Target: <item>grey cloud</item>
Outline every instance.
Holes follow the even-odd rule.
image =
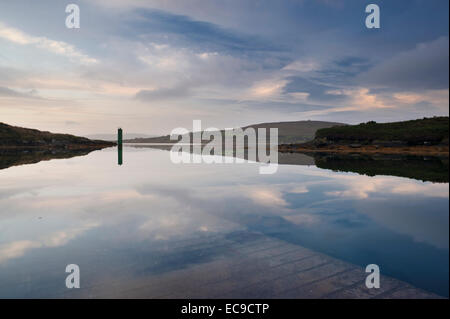
[[[7,67],[0,65],[0,86],[12,85],[10,84],[13,83],[17,83],[24,80],[30,75],[25,72],[21,70],[9,67]]]
[[[354,77],[360,74],[369,70],[373,65],[373,64],[369,59],[355,56],[347,56],[336,60],[330,63],[317,72],[319,77],[323,81],[331,81],[335,84],[346,84],[353,83]]]
[[[76,125],[80,125],[80,123],[75,121],[69,120],[68,120],[64,122],[66,123],[65,124],[69,126]]]
[[[327,104],[296,103],[276,102],[259,102],[249,101],[244,105],[242,107],[243,109],[248,108],[246,109],[251,109],[256,111],[265,110],[271,110],[275,109],[281,112],[285,113],[289,113],[306,112],[324,110],[328,109],[332,109],[334,106]]]
[[[448,227],[449,216],[444,207],[443,200],[436,198],[430,199],[430,202],[424,202],[415,198],[405,196],[400,203],[394,200],[390,201],[376,201],[376,205],[368,205],[367,202],[363,205],[357,205],[360,212],[367,215],[374,220],[390,229],[410,236],[419,242],[425,242],[442,249],[448,249],[449,242],[448,239]],[[406,210],[399,209],[400,206],[404,208],[406,204],[410,208]],[[425,210],[428,214],[422,214]],[[377,207],[377,209],[372,208]]]
[[[190,89],[186,86],[180,86],[176,87],[170,88],[165,88],[154,90],[142,90],[135,94],[136,99],[142,101],[155,101],[175,99],[186,97],[190,95]]]
[[[129,36],[138,34],[140,38],[146,35],[152,38],[159,34],[163,34],[165,39],[168,34],[176,38],[178,43],[192,47],[199,46],[202,50],[207,49],[211,51],[218,51],[239,54],[261,51],[280,51],[280,45],[268,43],[267,40],[255,35],[250,36],[236,31],[227,29],[213,23],[194,20],[187,16],[183,15],[177,15],[162,11],[141,9],[135,11],[136,16],[128,22],[131,34],[126,32],[123,34]]]
[[[448,89],[449,85],[449,41],[448,37],[442,37],[434,41],[418,45],[415,49],[401,53],[386,61],[374,67],[367,72],[358,77],[359,81],[364,85],[383,87],[406,90],[437,89]]]
[[[338,89],[336,86],[326,85],[328,84],[323,84],[316,80],[313,80],[301,77],[289,77],[288,79],[290,82],[286,85],[285,89],[285,93],[305,92],[309,94],[309,99],[323,101],[334,101],[341,100],[346,97],[341,95],[340,96],[336,95],[327,94],[327,91]]]
[[[40,98],[35,95],[35,91],[30,91],[29,93],[25,93],[19,92],[15,90],[11,89],[7,87],[0,87],[0,96],[6,97],[10,97],[29,98]]]

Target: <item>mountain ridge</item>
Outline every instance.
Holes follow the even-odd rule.
[[[253,129],[264,128],[268,129],[273,128],[278,128],[279,143],[303,143],[314,139],[316,131],[323,128],[330,128],[336,126],[343,126],[348,124],[335,122],[317,121],[311,121],[307,120],[305,121],[272,122],[270,122],[248,125],[240,128],[244,130],[248,128],[255,128]],[[144,143],[167,144],[177,143],[177,140],[170,140],[170,135],[164,135],[162,136],[147,138],[137,138],[124,140],[124,143]],[[224,132],[223,128],[220,132]],[[192,136],[192,132],[188,133]]]

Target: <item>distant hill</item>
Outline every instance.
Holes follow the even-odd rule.
[[[348,144],[355,143],[365,145],[369,145],[373,144],[386,146],[417,145],[449,145],[449,117],[434,117],[432,118],[427,118],[400,122],[384,123],[368,122],[357,125],[353,125],[319,129],[316,134],[315,142],[319,144]]]
[[[117,141],[117,134],[92,134],[90,135],[86,135],[87,138],[95,140],[116,141]],[[144,134],[136,133],[130,133],[124,132],[123,137],[123,139],[147,138],[149,138],[156,137],[157,135]]]
[[[256,130],[259,128],[264,128],[268,129],[273,128],[278,128],[279,143],[303,143],[314,139],[316,131],[320,129],[346,125],[342,123],[315,121],[296,121],[294,122],[280,122],[256,124],[243,127],[244,131],[247,128],[253,128]],[[170,140],[170,135],[150,138],[139,138],[124,140],[124,142],[129,143],[176,143],[176,141]]]
[[[115,145],[115,143],[101,140],[91,140],[87,138],[66,134],[57,134],[38,130],[12,126],[0,122],[0,147],[52,147],[73,148],[90,147],[95,148]]]

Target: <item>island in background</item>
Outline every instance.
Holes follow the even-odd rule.
[[[373,121],[356,125],[337,126],[329,128],[318,129],[313,140],[305,143],[280,144],[279,151],[310,153],[354,153],[377,154],[401,154],[439,156],[449,157],[449,117],[433,117],[407,121],[387,123],[377,123]]]

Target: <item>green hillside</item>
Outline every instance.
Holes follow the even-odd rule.
[[[383,123],[370,122],[357,125],[342,126],[329,128],[319,129],[316,133],[316,139],[336,143],[357,143],[364,144],[389,143],[393,143],[397,142],[402,144],[411,145],[422,145],[427,144],[431,145],[444,144],[448,145],[449,133],[449,117],[435,117],[401,122]]]
[[[0,122],[0,146],[5,146],[12,147],[16,146],[25,147],[63,147],[70,146],[86,146],[113,145],[116,143],[98,140],[91,140],[87,138],[66,134],[56,134],[44,131],[13,126],[12,126]]]

